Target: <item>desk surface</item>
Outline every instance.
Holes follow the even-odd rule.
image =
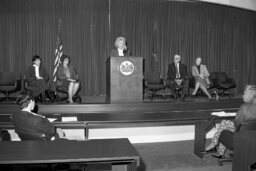
[[[83,162],[118,162],[135,160],[139,167],[139,155],[135,149],[131,144],[128,139],[105,139],[103,140],[75,141],[62,140],[58,141],[31,141],[9,142],[0,142],[0,164],[19,164],[52,163],[60,163]]]

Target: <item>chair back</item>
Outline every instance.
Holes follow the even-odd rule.
[[[245,122],[243,122],[241,128],[240,126],[239,132],[250,131],[254,131],[255,130],[256,132],[256,120],[255,119],[253,120],[249,120]]]
[[[217,80],[222,83],[225,83],[228,79],[228,78],[225,72],[214,72],[212,73],[211,74],[211,78]]]
[[[160,75],[158,72],[145,72],[144,75],[144,80],[149,84],[161,84],[161,80]]]
[[[0,85],[3,86],[13,85],[17,83],[17,82],[20,78],[18,77],[20,77],[18,73],[14,72],[0,72]]]

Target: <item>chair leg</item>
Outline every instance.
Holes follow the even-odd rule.
[[[231,157],[226,157],[222,159],[218,159],[218,164],[219,166],[223,166],[223,163],[226,162],[232,162],[233,160],[233,158]]]
[[[6,95],[6,99],[7,101],[10,100],[9,96],[9,92],[7,90]]]
[[[153,100],[155,92],[156,91],[152,90],[151,100]]]

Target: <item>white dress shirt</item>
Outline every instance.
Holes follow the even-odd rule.
[[[175,64],[177,69],[176,76],[176,78],[180,78],[179,65],[179,63]]]
[[[119,49],[118,47],[118,52],[119,56],[124,56],[123,49]]]
[[[33,65],[35,68],[35,75],[38,79],[40,77],[39,74],[39,66],[37,65]]]

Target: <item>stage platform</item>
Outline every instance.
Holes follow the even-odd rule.
[[[161,113],[180,112],[203,111],[209,111],[232,110],[237,110],[242,103],[242,98],[235,98],[233,99],[225,99],[218,101],[201,100],[193,101],[175,101],[177,102],[169,101],[163,101],[159,102],[153,101],[149,101],[141,103],[131,103],[109,104],[104,103],[94,104],[38,104],[38,113],[43,114],[64,114],[68,115],[81,114],[87,114],[91,113],[97,114],[118,113],[121,115],[129,113]],[[0,106],[0,114],[11,114],[20,110],[17,104],[11,103],[2,103]]]

